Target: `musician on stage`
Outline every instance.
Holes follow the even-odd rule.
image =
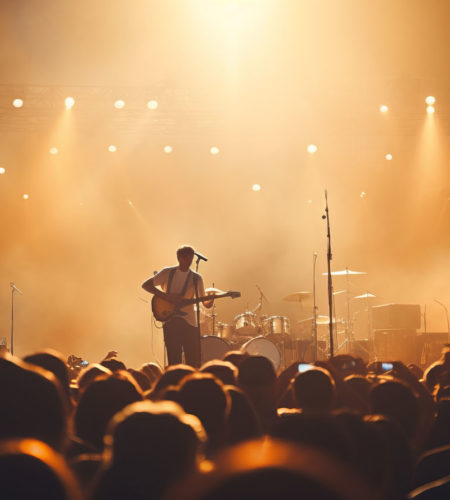
[[[205,290],[202,276],[190,269],[194,256],[194,249],[189,246],[181,246],[177,251],[178,266],[163,268],[154,276],[143,283],[142,288],[151,293],[178,306],[182,304],[184,299],[192,299],[205,296]],[[182,362],[182,351],[184,351],[186,363],[195,367],[199,367],[201,363],[200,334],[197,322],[196,306],[191,304],[180,308],[186,315],[180,316],[176,315],[164,323],[163,327],[165,343],[169,365],[177,364]],[[203,302],[206,308],[211,308],[214,300]]]

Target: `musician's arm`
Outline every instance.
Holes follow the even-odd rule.
[[[142,288],[148,292],[164,299],[178,305],[178,304],[182,303],[183,299],[175,294],[167,293],[161,290],[154,285],[153,277],[142,283]]]
[[[199,285],[199,296],[203,296],[207,295],[215,293],[214,292],[210,292],[207,294],[206,293],[204,287],[203,279],[200,276]],[[212,307],[214,303],[214,299],[206,301],[203,302],[203,306],[208,309]]]

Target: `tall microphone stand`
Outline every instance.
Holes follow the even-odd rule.
[[[330,347],[330,356],[334,355],[333,323],[333,291],[331,269],[332,252],[331,251],[331,238],[330,229],[329,212],[327,196],[327,190],[325,190],[325,203],[326,201],[325,215],[322,216],[322,219],[326,219],[327,223],[327,238],[328,242],[327,251],[328,282],[328,292],[329,314],[329,325]]]
[[[317,361],[318,357],[318,350],[317,327],[317,316],[316,293],[316,270],[317,252],[314,252],[313,255],[313,321],[312,328],[313,326],[314,344],[314,360]]]
[[[10,336],[11,354],[14,354],[14,296],[15,292],[17,292],[22,295],[24,294],[17,288],[13,282],[10,282],[11,292],[11,331]]]

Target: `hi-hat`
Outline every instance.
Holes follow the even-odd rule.
[[[368,292],[366,293],[358,296],[353,297],[355,298],[353,299],[359,299],[370,298],[374,298],[377,296]]]
[[[356,275],[365,275],[368,273],[364,272],[354,271],[347,268],[346,269],[338,271],[332,271],[330,274],[333,276],[337,276]],[[326,273],[322,273],[323,276],[328,276],[328,275],[327,271]]]
[[[290,301],[299,302],[312,296],[312,293],[308,291],[299,291],[301,292],[296,292],[289,295],[283,298],[284,301]]]

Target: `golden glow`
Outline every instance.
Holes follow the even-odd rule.
[[[18,98],[15,98],[12,103],[15,108],[20,108],[22,107],[24,103],[22,99]]]
[[[380,108],[380,112],[382,113],[386,113],[389,109],[387,105],[381,105]]]
[[[426,97],[425,101],[427,105],[431,106],[435,104],[436,100],[434,96],[430,96]]]
[[[310,154],[315,154],[318,150],[318,149],[317,145],[313,144],[309,144],[307,147],[307,152]]]
[[[70,110],[75,104],[75,99],[72,97],[67,97],[65,100],[65,106],[67,110]]]
[[[362,199],[366,197],[366,192],[364,191],[363,190],[360,194],[360,198]]]
[[[155,100],[150,100],[149,102],[148,100],[147,107],[151,110],[156,110],[158,107],[158,102]]]
[[[111,145],[108,147],[108,151],[112,153],[116,152],[117,151],[117,147],[115,145]]]
[[[435,111],[435,107],[431,105],[428,105],[426,109],[428,114],[433,114]]]
[[[0,167],[0,175],[6,174],[5,173],[6,171],[4,167]]]
[[[114,102],[114,107],[117,109],[123,109],[125,106],[125,101],[120,99]]]
[[[261,188],[260,184],[255,184],[252,186],[252,190],[256,192],[260,191],[261,189]]]
[[[27,194],[23,194],[23,198],[24,200],[28,200],[29,199],[29,195]]]
[[[167,145],[165,146],[164,147],[164,152],[168,154],[172,153],[173,151],[173,150],[172,146],[168,145]]]
[[[210,153],[213,155],[218,155],[220,151],[218,147],[214,146],[210,148]]]
[[[53,147],[49,149],[49,153],[53,155],[54,155],[58,154],[59,150],[58,152],[58,148],[54,147]]]
[[[393,159],[393,158],[392,154],[389,153],[385,155],[385,159],[389,161]]]

